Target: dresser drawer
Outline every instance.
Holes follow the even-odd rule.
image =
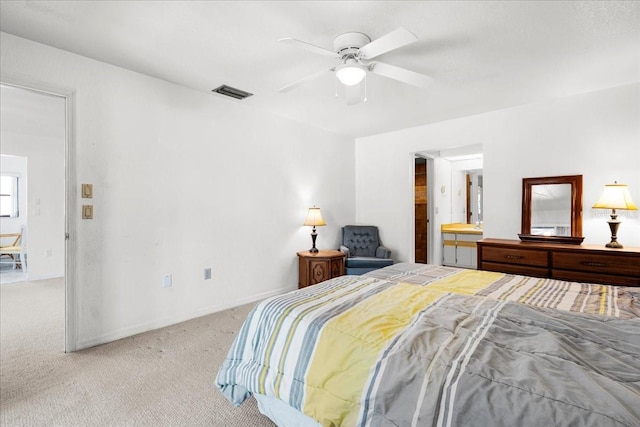
[[[548,252],[546,251],[517,248],[504,248],[487,246],[483,248],[482,255],[482,260],[483,264],[489,262],[533,266],[547,268],[548,266]]]
[[[552,278],[561,280],[577,282],[590,283],[606,284],[610,285],[631,286],[635,287],[640,286],[640,277],[621,276],[619,275],[603,274],[591,272],[584,272],[566,270],[552,269],[551,274]]]
[[[606,274],[628,276],[640,278],[640,258],[628,256],[610,254],[571,253],[558,251],[552,253],[552,269],[571,270],[581,272],[591,272],[599,274],[608,275]]]
[[[536,267],[514,264],[498,263],[488,262],[484,262],[482,266],[483,270],[490,271],[505,273],[510,274],[523,275],[537,277],[548,277],[548,269],[541,267]]]
[[[478,241],[478,262],[483,270],[511,273],[550,278],[569,281],[640,287],[640,247],[626,247],[622,249],[614,249],[606,248],[602,245],[591,245],[587,244],[573,245],[539,242],[525,242],[502,239],[493,239],[489,238]]]

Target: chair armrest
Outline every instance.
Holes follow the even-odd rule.
[[[348,247],[341,245],[339,250],[344,254],[345,254],[345,257],[348,258],[350,257],[350,252]]]
[[[391,256],[391,250],[383,246],[379,246],[376,250],[376,258],[390,258]]]

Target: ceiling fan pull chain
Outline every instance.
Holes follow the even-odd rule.
[[[364,98],[363,102],[366,103],[368,99],[367,96],[367,77],[365,74],[364,81]]]

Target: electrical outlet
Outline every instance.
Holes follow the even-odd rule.
[[[82,198],[93,198],[93,185],[91,184],[82,184]]]
[[[82,218],[85,219],[93,219],[93,205],[83,205],[82,208]],[[39,211],[38,209],[38,214],[36,215],[39,215]]]
[[[171,274],[167,274],[163,276],[162,280],[162,284],[164,288],[167,288],[172,286],[172,276]]]
[[[210,268],[205,268],[204,271],[204,280],[208,280],[211,279],[212,269]]]

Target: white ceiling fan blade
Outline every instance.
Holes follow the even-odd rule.
[[[384,63],[378,62],[373,62],[368,64],[371,72],[389,78],[394,79],[407,84],[423,88],[427,88],[432,83],[434,79],[428,76],[409,70]]]
[[[335,71],[333,67],[328,69],[322,70],[310,75],[303,78],[295,82],[283,87],[279,89],[279,92],[285,93],[309,81],[320,77],[326,73]]]
[[[292,38],[283,38],[278,40],[280,42],[295,46],[297,46],[309,51],[322,55],[335,58],[339,58],[339,55],[335,52],[310,44],[309,43]]]
[[[401,27],[367,44],[359,49],[359,54],[362,59],[371,59],[382,54],[409,44],[418,40],[414,34]]]
[[[348,86],[345,85],[345,89],[346,93],[345,92],[346,101],[348,106],[354,105],[360,103],[364,101],[365,92],[364,91],[364,81],[356,85]]]

